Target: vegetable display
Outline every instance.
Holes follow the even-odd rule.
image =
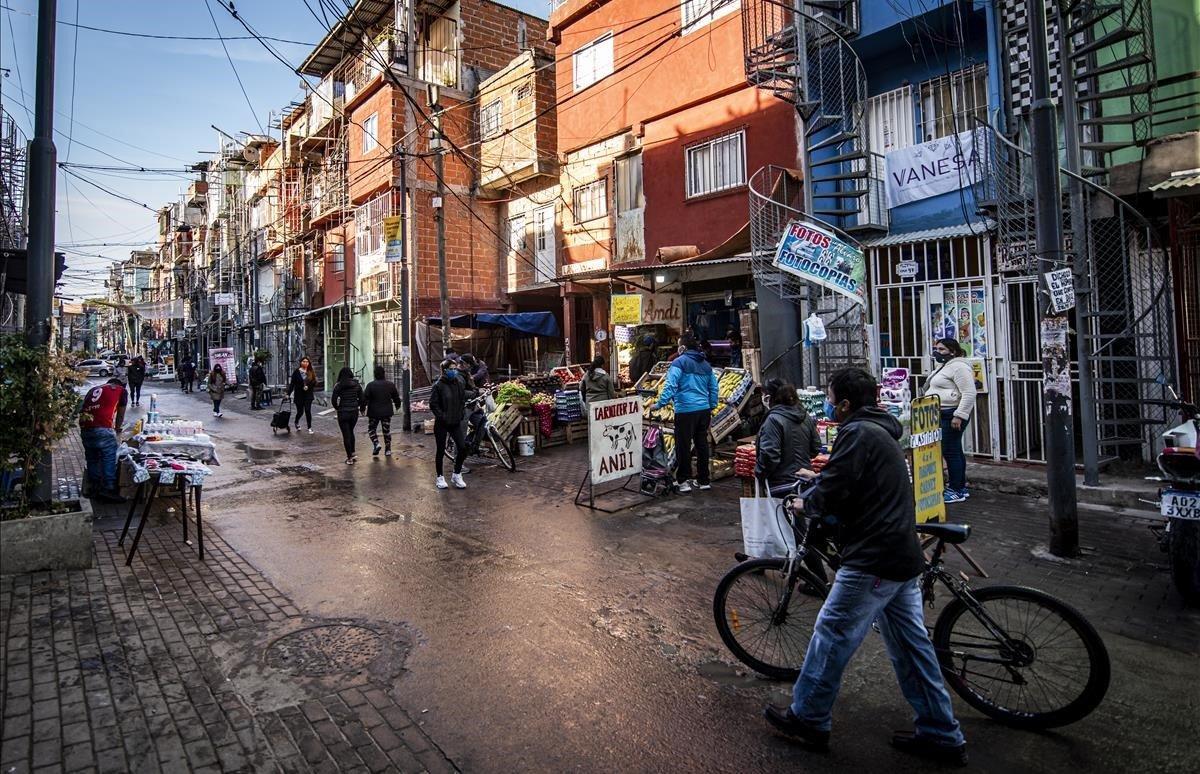
[[[526,405],[531,401],[532,395],[531,391],[527,388],[519,383],[510,381],[501,385],[498,391],[496,399],[497,403],[519,405]]]

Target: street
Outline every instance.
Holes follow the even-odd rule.
[[[180,395],[171,384],[155,388],[163,415],[203,419],[223,459],[205,486],[206,563],[180,541],[175,513],[151,525],[130,569],[112,557],[125,509],[107,506],[98,525],[99,570],[4,578],[3,596],[8,664],[31,642],[10,633],[20,616],[45,614],[48,595],[69,576],[102,575],[105,594],[122,586],[134,621],[116,621],[119,648],[140,648],[138,616],[186,615],[183,642],[203,664],[209,686],[254,719],[238,757],[220,757],[221,768],[304,770],[305,763],[282,754],[270,729],[299,707],[320,732],[309,710],[341,697],[340,737],[307,747],[293,728],[291,737],[314,770],[372,766],[353,737],[357,721],[372,732],[361,743],[388,752],[368,717],[391,703],[414,724],[396,753],[423,754],[411,768],[472,771],[739,771],[798,765],[810,770],[924,770],[928,767],[888,748],[888,734],[911,723],[879,638],[872,635],[851,664],[835,714],[832,750],[826,755],[807,754],[770,732],[760,716],[765,702],[786,703],[790,687],[749,675],[721,645],[712,620],[712,590],[740,547],[736,484],[722,481],[708,495],[662,501],[610,516],[571,505],[583,458],[564,453],[523,460],[516,474],[477,463],[465,491],[433,489],[430,436],[399,434],[394,458],[372,458],[363,427],[358,465],[345,466],[332,416],[316,416],[316,434],[270,434],[269,411],[248,412],[244,400],[228,400],[224,419],[212,419],[205,394]],[[969,547],[997,582],[1036,585],[1078,606],[1103,635],[1113,663],[1113,681],[1102,707],[1079,723],[1043,735],[1004,728],[955,699],[975,770],[1194,771],[1200,614],[1182,609],[1142,517],[1090,509],[1080,515],[1087,554],[1079,563],[1051,564],[1029,554],[1045,536],[1044,518],[1030,500],[981,492],[951,513],[976,528]],[[323,644],[327,668],[292,678],[274,643],[283,634],[328,622],[366,627],[380,637],[336,636]],[[153,738],[139,747],[124,733],[125,759],[132,770],[173,769],[159,745],[173,733],[144,706]],[[21,717],[7,717],[20,699],[7,699],[4,771],[29,771],[28,758],[12,756]],[[177,716],[189,765],[201,765],[220,740],[192,740]],[[87,611],[72,603],[65,612],[73,619]],[[395,757],[378,765],[408,769]],[[346,694],[370,699],[356,708]]]

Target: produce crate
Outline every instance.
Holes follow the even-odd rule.
[[[517,407],[507,404],[500,404],[489,418],[491,423],[501,437],[507,440],[514,436],[524,418],[521,412]]]
[[[710,435],[714,444],[718,443],[737,430],[742,421],[740,413],[732,406],[722,406],[720,410],[712,420],[710,426]]]
[[[537,435],[538,448],[550,448],[567,444],[566,426],[562,425],[555,426],[549,436]]]
[[[571,444],[582,442],[587,442],[588,436],[588,421],[581,421],[569,423],[565,425],[565,431],[566,443]]]

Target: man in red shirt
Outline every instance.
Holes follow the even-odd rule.
[[[84,449],[87,473],[91,490],[91,496],[104,502],[120,503],[126,501],[119,494],[117,484],[117,451],[119,447],[117,432],[122,426],[128,399],[127,391],[122,382],[114,376],[105,384],[91,388],[85,395],[80,417],[81,438]]]

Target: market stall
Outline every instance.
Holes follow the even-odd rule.
[[[560,363],[563,349],[561,329],[553,313],[544,311],[505,313],[475,313],[452,316],[449,322],[456,351],[470,351],[491,366],[493,378],[502,373],[540,372],[543,360],[555,360]],[[418,323],[417,350],[418,359],[428,376],[436,378],[443,355],[441,318],[435,316]]]

